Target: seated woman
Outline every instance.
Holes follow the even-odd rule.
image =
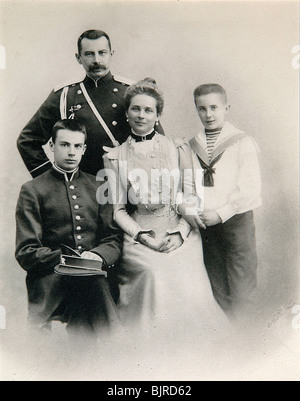
[[[114,219],[125,232],[122,269],[119,276],[120,288],[119,310],[121,319],[124,325],[131,327],[138,325],[139,328],[162,327],[169,329],[182,327],[186,329],[193,328],[205,329],[226,324],[227,320],[214,299],[209,279],[204,265],[201,238],[199,230],[194,230],[176,213],[176,198],[181,189],[180,181],[179,152],[173,141],[159,134],[155,130],[163,110],[164,100],[154,80],[146,79],[128,88],[125,97],[128,121],[132,129],[132,134],[124,144],[114,149],[106,149],[105,164],[108,176],[113,172],[116,176],[115,180],[110,180],[111,190],[115,196]],[[130,214],[126,204],[128,199],[131,204],[136,205],[136,210]]]

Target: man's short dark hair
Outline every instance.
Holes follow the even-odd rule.
[[[204,84],[197,87],[194,92],[194,99],[196,100],[197,97],[207,95],[213,93],[223,96],[225,102],[226,104],[228,100],[227,98],[227,94],[225,90],[221,85],[217,84]]]
[[[101,38],[101,37],[105,37],[108,41],[110,50],[112,50],[111,42],[110,38],[107,33],[101,30],[87,30],[89,31],[85,31],[78,39],[77,45],[78,49],[78,53],[80,56],[82,48],[81,43],[83,39],[95,40]]]
[[[87,139],[87,133],[85,125],[82,124],[79,120],[71,119],[62,119],[64,120],[59,120],[54,126],[52,130],[52,139],[53,143],[55,143],[57,136],[57,132],[60,130],[69,130],[75,132],[80,132],[84,134],[85,138],[85,143]]]

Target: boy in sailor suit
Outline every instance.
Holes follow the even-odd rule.
[[[194,228],[199,227],[202,235],[205,263],[211,282],[216,300],[228,315],[237,317],[244,315],[251,305],[250,301],[257,284],[257,259],[255,229],[252,211],[261,205],[261,179],[258,158],[258,149],[253,138],[236,128],[225,120],[230,108],[225,90],[218,84],[208,84],[197,87],[194,93],[195,102],[198,113],[204,128],[199,135],[190,141],[189,146],[183,147],[184,159],[192,161],[184,168],[192,167],[194,174],[194,188],[197,200],[197,213],[188,203],[182,203],[178,208],[179,212]]]
[[[23,185],[18,201],[16,213],[17,230],[16,235],[16,258],[22,268],[28,272],[26,280],[29,306],[29,321],[37,328],[50,327],[52,319],[67,323],[67,328],[76,333],[83,330],[92,333],[101,333],[117,324],[118,318],[115,304],[111,295],[108,281],[102,277],[67,277],[54,273],[54,269],[59,263],[65,245],[79,252],[82,257],[103,262],[103,269],[108,269],[116,263],[121,256],[122,237],[113,222],[111,205],[99,206],[95,195],[99,185],[95,177],[79,170],[79,165],[86,148],[86,128],[76,120],[61,120],[54,125],[52,137],[51,148],[54,153],[54,164],[51,170]]]

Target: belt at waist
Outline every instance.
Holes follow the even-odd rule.
[[[139,214],[140,215],[150,215],[160,217],[168,216],[172,214],[176,214],[175,207],[172,205],[166,205],[166,206],[159,209],[156,209],[152,210],[148,207],[140,205],[135,213]]]

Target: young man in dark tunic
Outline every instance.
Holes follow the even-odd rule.
[[[26,283],[28,292],[29,312],[29,320],[37,327],[50,327],[52,319],[67,323],[67,329],[83,329],[92,332],[105,331],[118,323],[116,307],[111,295],[107,278],[98,276],[88,277],[68,277],[55,274],[54,269],[59,263],[65,245],[79,252],[83,258],[97,260],[103,263],[103,269],[109,270],[120,258],[122,242],[120,232],[112,220],[112,210],[110,205],[99,206],[96,196],[99,185],[95,177],[79,170],[79,165],[86,150],[86,127],[76,120],[61,120],[54,125],[50,146],[54,154],[54,164],[50,170],[22,186],[16,212],[17,231],[16,236],[16,258],[22,268],[27,271]]]

